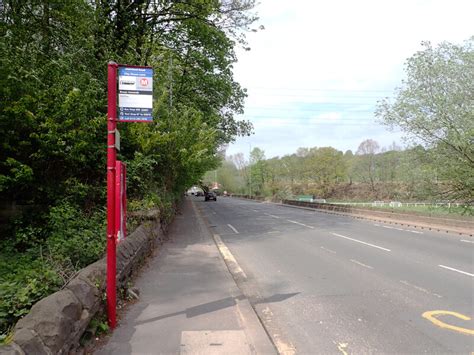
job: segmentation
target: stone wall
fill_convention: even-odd
[[[104,258],[83,269],[62,289],[37,302],[26,316],[19,321],[14,328],[13,341],[8,345],[0,347],[0,354],[75,354],[79,346],[79,341],[92,319],[104,306],[103,297],[105,292],[106,274],[106,259]],[[141,225],[123,241],[117,246],[117,288],[126,287],[128,281],[134,272],[162,239],[163,233],[157,213]]]

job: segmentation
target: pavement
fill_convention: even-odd
[[[180,213],[170,227],[167,241],[151,260],[135,281],[134,287],[139,288],[140,296],[137,302],[128,306],[107,343],[95,351],[95,354],[275,354],[276,350],[249,301],[239,289],[217,247],[210,229],[200,214],[192,198],[187,198],[182,205]]]

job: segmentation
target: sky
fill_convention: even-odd
[[[400,87],[404,78],[404,62],[422,48],[421,41],[429,41],[435,45],[443,41],[461,43],[474,34],[474,1],[454,0],[377,0],[261,0],[254,10],[260,18],[252,27],[264,26],[263,30],[247,33],[250,52],[238,47],[236,51],[238,61],[234,66],[234,77],[248,92],[244,114],[235,118],[252,121],[255,133],[249,137],[239,138],[227,148],[227,155],[243,153],[247,158],[251,149],[258,147],[264,151],[267,158],[295,153],[298,147],[320,147],[331,146],[342,151],[351,150],[355,152],[364,139],[375,139],[382,148],[394,143],[404,147],[403,133],[397,130],[391,131],[376,121],[374,113],[377,102],[384,98],[394,99],[395,88]]]

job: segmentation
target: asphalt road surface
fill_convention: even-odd
[[[217,201],[204,202],[203,198],[192,197],[193,201],[207,221],[211,229],[226,245],[242,270],[244,277],[237,282],[249,299],[280,352],[295,353],[338,353],[342,354],[381,353],[470,353],[474,350],[474,333],[473,278],[474,238],[418,230],[364,220],[272,204],[230,198],[218,197]]]

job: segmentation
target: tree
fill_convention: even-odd
[[[360,156],[359,167],[360,165],[360,173],[363,179],[369,182],[371,187],[372,191],[375,191],[376,165],[376,154],[380,149],[379,145],[376,141],[371,139],[364,140],[366,141],[361,142],[356,152],[356,155]]]
[[[426,149],[430,149],[436,159],[440,175],[449,186],[444,195],[449,198],[470,202],[474,201],[474,146],[473,142],[474,132],[474,36],[461,45],[449,43],[442,43],[435,48],[428,42],[422,42],[423,49],[407,60],[406,65],[406,73],[407,77],[397,91],[396,99],[392,102],[388,99],[383,100],[379,103],[376,113],[379,120],[390,127],[398,127],[407,134],[408,138],[415,142],[422,142]]]
[[[250,174],[251,180],[250,185],[251,183],[252,191],[257,195],[262,195],[263,193],[266,180],[267,170],[265,156],[264,151],[257,147],[254,147],[250,154]]]

